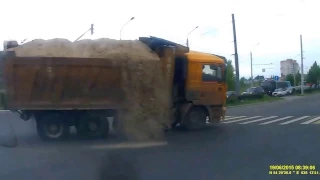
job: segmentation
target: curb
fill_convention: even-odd
[[[269,103],[276,102],[278,101],[268,101],[270,102],[266,101],[268,102],[260,102],[247,104],[239,105],[231,106],[227,106],[227,109],[232,108],[245,106],[256,105]],[[286,99],[281,99],[284,100]],[[280,101],[282,100],[277,100]]]

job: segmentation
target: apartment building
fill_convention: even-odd
[[[280,61],[280,68],[281,76],[282,80],[286,76],[290,74],[294,74],[298,73],[298,72],[300,69],[300,67],[296,60],[290,59],[285,59],[287,60]]]

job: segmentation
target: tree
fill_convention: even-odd
[[[292,74],[290,74],[286,76],[286,81],[290,81],[291,85],[295,86],[294,81],[294,75]]]
[[[235,90],[235,74],[234,72],[235,70],[232,64],[232,60],[228,60],[227,62],[226,69],[227,73],[226,76],[226,80],[228,87],[229,92],[231,90]]]
[[[244,78],[246,77],[242,77],[241,79],[240,77],[240,90],[241,92],[246,90],[250,85],[248,85],[248,81],[249,81],[251,80]]]
[[[306,80],[311,83],[318,84],[318,83],[320,79],[320,68],[315,61],[314,63],[309,70],[307,76]]]
[[[295,77],[296,81],[296,85],[298,85],[298,87],[301,83],[301,75],[299,70],[295,76],[296,78]]]
[[[240,78],[240,86],[243,87],[247,84],[244,83],[246,82],[246,78],[245,77],[241,77],[243,78]]]

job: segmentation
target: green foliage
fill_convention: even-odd
[[[299,86],[301,83],[301,75],[299,71],[298,71],[296,75],[295,76],[296,82],[295,86]]]
[[[235,89],[235,72],[234,74],[235,69],[232,64],[232,62],[233,61],[229,60],[227,62],[226,68],[227,72],[226,77],[226,82],[228,86],[228,90],[230,91],[234,91]]]
[[[286,81],[290,81],[290,82],[292,86],[296,86],[294,83],[294,78],[293,74],[290,74],[286,76]]]
[[[288,81],[290,81],[291,85],[294,86],[299,86],[301,81],[301,75],[299,71],[298,71],[296,75],[295,73],[295,76],[292,74],[287,75],[285,80]]]
[[[246,79],[247,78],[244,77],[240,78],[240,87],[242,87],[246,85],[245,83]]]
[[[232,64],[232,60],[228,60],[226,66],[227,71],[226,78],[226,82],[228,86],[228,91],[235,91],[235,84],[236,80],[235,73],[235,69],[233,65]],[[249,79],[244,78],[246,77],[241,77],[239,81],[240,81],[240,92],[242,92],[246,90],[247,88],[252,87],[250,86],[252,85],[244,83]],[[259,86],[260,84],[260,82],[254,82],[253,85],[255,86]]]
[[[313,64],[308,72],[306,81],[312,83],[318,84],[320,80],[320,68],[315,61],[314,64]]]

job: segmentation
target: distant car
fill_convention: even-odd
[[[244,92],[240,95],[244,96],[257,97],[263,97],[265,93],[263,88],[261,87],[253,87],[249,88]]]
[[[277,88],[279,89],[275,89],[275,90],[272,94],[272,96],[277,96],[278,97],[287,95],[289,93],[287,91],[281,88]]]
[[[227,91],[227,93],[226,91],[227,101],[233,101],[237,99],[237,96],[235,91]]]
[[[272,96],[272,94],[275,90],[276,89],[282,88],[285,89],[291,87],[291,85],[290,81],[278,81],[270,80],[266,80],[261,83],[261,87],[264,89],[266,94],[270,96]]]
[[[288,95],[295,94],[295,87],[290,87],[286,89]]]

